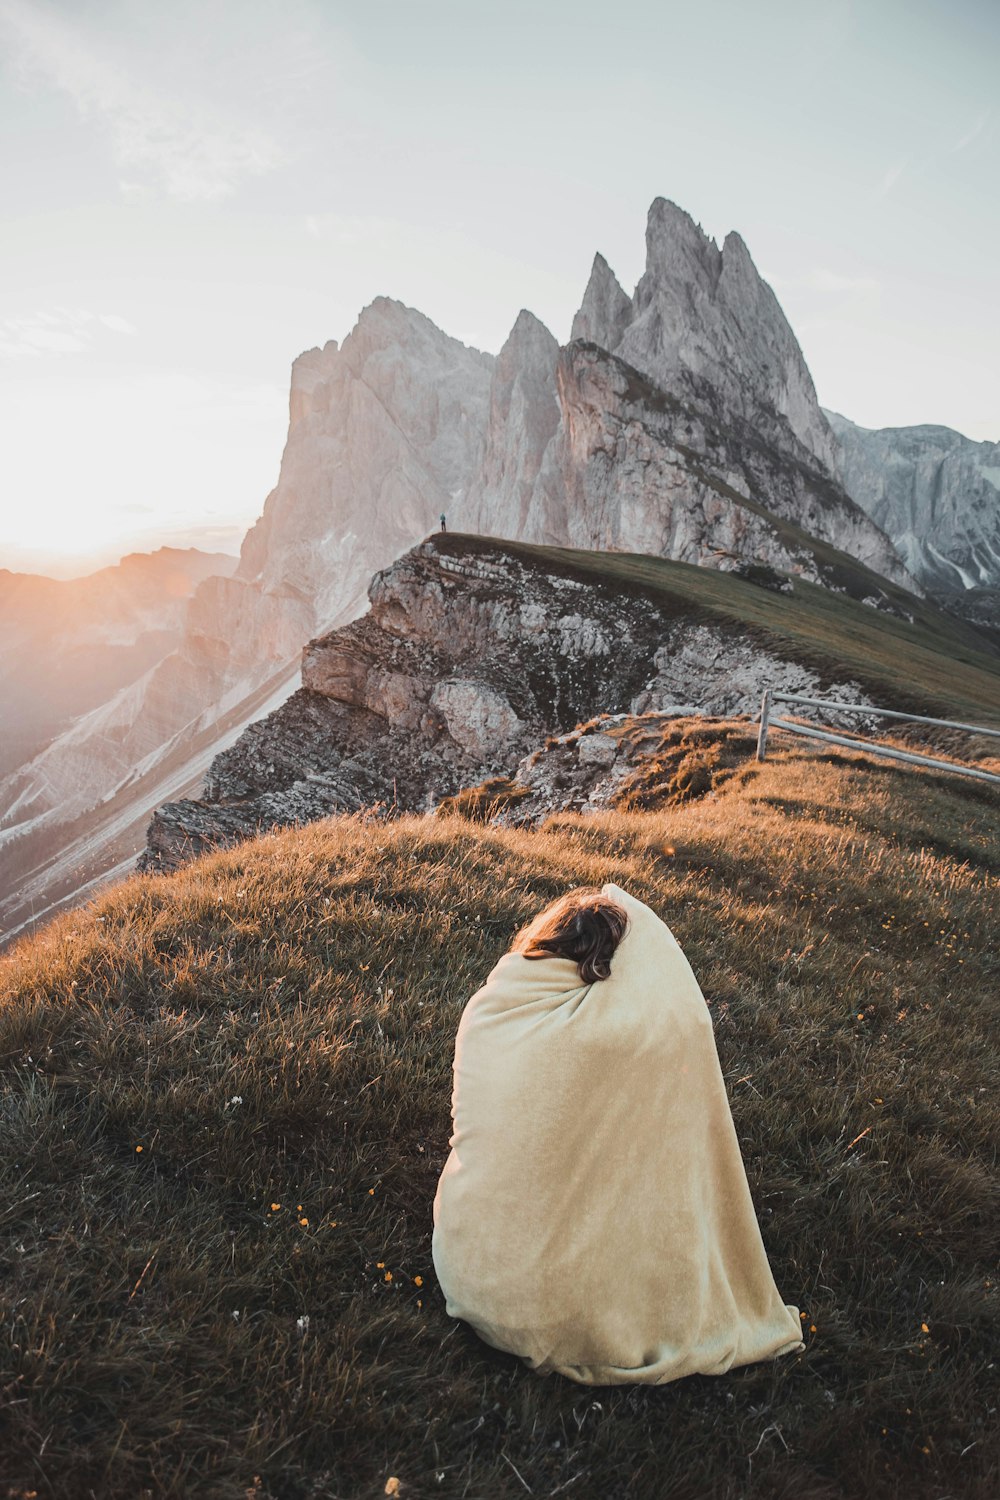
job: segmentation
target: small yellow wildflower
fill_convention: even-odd
[[[329,1227],[333,1228],[337,1227],[337,1221],[331,1221],[329,1225]]]
[[[385,1495],[392,1496],[398,1496],[400,1493],[400,1482],[398,1478],[394,1476],[390,1476],[386,1482],[384,1490]]]
[[[385,1274],[384,1280],[387,1284],[393,1280],[393,1273],[390,1271],[386,1271]]]
[[[423,1278],[419,1275],[413,1277],[414,1283],[417,1287],[421,1287],[423,1284]]]
[[[271,1202],[270,1208],[272,1212],[276,1212],[280,1210],[281,1206],[280,1202]]]
[[[142,1153],[143,1149],[142,1145],[136,1145],[135,1150],[136,1154]]]
[[[384,1262],[379,1262],[375,1264],[377,1264],[377,1268],[382,1269],[384,1269]]]
[[[925,1322],[921,1322],[921,1331],[925,1333],[929,1333],[929,1326]]]
[[[300,1217],[298,1221],[300,1225],[304,1227],[308,1227],[309,1223],[308,1217]]]
[[[817,1332],[817,1326],[814,1324],[810,1324],[810,1332],[814,1334]]]
[[[374,1194],[376,1189],[372,1188],[371,1187],[368,1191],[369,1196],[375,1195]]]

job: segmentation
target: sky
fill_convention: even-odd
[[[994,0],[724,0],[528,0],[369,0],[0,0],[0,565],[67,576],[164,543],[234,550],[276,481],[287,424],[288,369],[300,351],[347,335],[363,306],[382,293],[409,303],[463,342],[496,352],[524,306],[565,342],[598,249],[630,292],[643,269],[645,213],[656,195],[674,199],[719,243],[736,228],[777,296],[802,347],[822,403],[868,428],[940,422],[978,441],[1000,441],[1000,66],[1000,5]]]

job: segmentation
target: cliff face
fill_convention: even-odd
[[[303,688],[268,718],[251,725],[232,748],[213,761],[200,800],[168,803],[152,818],[142,868],[170,869],[205,849],[248,836],[259,829],[367,807],[425,810],[451,791],[490,775],[507,774],[548,734],[563,733],[599,713],[750,712],[766,684],[808,692],[826,690],[868,703],[858,683],[801,665],[783,652],[780,642],[750,641],[735,624],[697,617],[641,588],[603,582],[549,558],[471,537],[434,537],[373,578],[365,617],[309,643],[303,656]]]
[[[333,341],[296,359],[292,372],[289,431],[277,486],[265,502],[262,517],[245,537],[237,577],[257,590],[309,604],[313,630],[351,616],[364,607],[365,590],[372,573],[437,526],[439,514],[458,511],[483,458],[494,358],[445,335],[420,313],[388,298],[379,298],[365,309],[341,349]]]
[[[603,258],[596,262],[573,337],[584,336],[584,326],[593,323],[592,339],[642,372],[661,388],[682,393],[689,375],[713,388],[728,411],[754,426],[766,442],[795,451],[795,440],[825,471],[832,472],[835,445],[827,421],[819,408],[813,383],[796,339],[770,287],[760,277],[740,234],[730,231],[720,250],[681,207],[660,197],[651,204],[646,230],[647,266],[628,307]]]
[[[832,411],[826,413],[837,439],[836,470],[845,488],[881,528],[888,532],[910,571],[928,588],[936,591],[978,588],[1000,588],[1000,443],[976,442],[947,427],[929,424],[898,428],[865,429]]]
[[[726,569],[744,560],[758,561],[823,582],[831,581],[817,539],[850,555],[884,578],[915,588],[888,539],[787,431],[785,446],[771,446],[752,423],[738,415],[706,380],[687,373],[678,397],[597,344],[577,340],[561,350],[534,331],[528,338],[524,313],[500,356],[494,378],[504,397],[492,402],[486,462],[469,498],[470,526],[481,534],[507,535],[534,542],[640,552]],[[871,579],[841,577],[836,585],[867,599],[875,593]],[[528,408],[534,420],[517,419]]]
[[[597,255],[569,345],[560,350],[551,335],[528,312],[521,313],[493,371],[486,456],[458,521],[477,533],[650,553],[727,569],[740,559],[760,561],[827,582],[814,542],[829,543],[893,582],[916,588],[888,537],[845,491],[832,470],[837,447],[795,338],[770,288],[762,281],[740,236],[728,234],[721,250],[678,206],[658,198],[648,213],[646,271],[629,299],[602,256]]]

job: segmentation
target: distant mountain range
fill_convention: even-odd
[[[163,547],[150,554],[132,554],[85,577],[63,580],[0,569],[0,689],[4,710],[0,749],[0,775],[29,760],[76,719],[103,704],[175,650],[181,640],[187,603],[198,584],[208,577],[232,573],[238,560],[223,553]]]
[[[976,442],[947,427],[929,424],[868,430],[833,411],[824,411],[837,438],[836,472],[847,490],[889,537],[908,569],[927,589],[950,593],[979,588],[1000,589],[1000,443]]]
[[[905,618],[926,588],[1000,584],[996,523],[998,449],[934,427],[870,433],[821,408],[795,335],[738,233],[729,233],[720,249],[678,205],[658,198],[648,213],[646,270],[630,298],[598,254],[568,344],[563,348],[531,313],[522,311],[498,357],[468,348],[398,301],[375,299],[340,348],[332,342],[299,357],[292,368],[289,431],[278,480],[232,571],[220,564],[196,583],[166,652],[137,635],[114,671],[108,667],[101,701],[73,700],[74,721],[22,728],[16,714],[0,793],[0,926],[17,927],[27,908],[37,914],[138,850],[151,807],[195,788],[213,754],[267,707],[279,704],[296,687],[301,649],[310,638],[360,614],[370,578],[438,526],[534,543],[649,554],[725,571],[759,563]],[[12,622],[2,650],[30,661],[34,648]]]

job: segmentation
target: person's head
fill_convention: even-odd
[[[576,962],[583,982],[590,983],[610,977],[612,957],[627,928],[628,918],[624,908],[595,888],[578,888],[557,899],[519,932],[512,946],[512,951],[520,953],[526,958],[564,957]]]

